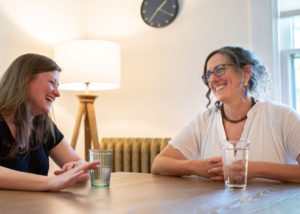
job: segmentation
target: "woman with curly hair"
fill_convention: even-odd
[[[209,54],[205,61],[202,79],[208,88],[206,96],[208,100],[207,109],[201,112],[183,128],[181,132],[170,141],[168,146],[157,156],[153,164],[152,173],[167,175],[197,175],[219,181],[223,180],[222,145],[222,140],[235,140],[246,139],[250,140],[248,171],[248,179],[257,177],[289,182],[300,183],[300,116],[292,109],[287,106],[269,101],[259,100],[260,93],[265,92],[269,84],[268,74],[253,53],[241,47],[226,46],[216,50]],[[209,107],[211,91],[217,100],[214,105]]]

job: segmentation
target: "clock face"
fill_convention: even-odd
[[[141,7],[141,15],[145,23],[153,27],[157,27],[158,28],[166,26],[172,22],[176,17],[178,10],[178,4],[177,0],[144,0]]]

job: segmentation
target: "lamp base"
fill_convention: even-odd
[[[95,100],[98,96],[94,94],[79,94],[75,95],[79,98],[80,103],[77,115],[73,134],[71,144],[72,148],[75,149],[78,137],[79,131],[80,126],[83,114],[85,115],[84,125],[85,141],[85,160],[88,161],[88,150],[92,148],[91,141],[93,141],[93,148],[95,149],[99,149],[99,143],[97,130],[96,119],[95,115],[94,102]]]

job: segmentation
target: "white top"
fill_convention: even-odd
[[[249,161],[261,161],[281,163],[296,164],[296,159],[300,152],[300,116],[292,109],[284,105],[268,101],[259,101],[249,110],[241,138],[250,140],[249,153]],[[187,123],[183,129],[169,142],[173,147],[177,149],[188,159],[205,159],[216,156],[222,156],[222,141],[226,139],[226,135],[223,125],[220,111],[214,106],[199,113],[194,119]]]

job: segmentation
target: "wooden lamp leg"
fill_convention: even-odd
[[[95,149],[99,149],[98,135],[97,131],[97,127],[95,114],[94,105],[93,103],[88,103],[87,106],[87,114],[89,119],[90,131],[93,143],[94,150]]]
[[[78,112],[77,115],[74,129],[71,143],[72,148],[75,150],[76,144],[78,138],[79,130],[83,114],[85,111],[86,107],[85,103],[81,103],[80,101]]]
[[[80,94],[78,95],[77,95],[80,101],[80,103],[73,134],[71,144],[72,148],[75,149],[78,136],[83,113],[85,114],[84,126],[85,140],[85,160],[88,161],[88,150],[92,148],[91,140],[92,142],[93,140],[93,148],[95,149],[99,149],[99,143],[97,129],[95,113],[94,106],[94,102],[97,97],[97,95],[89,94]]]
[[[86,112],[84,123],[85,124],[84,128],[84,132],[85,146],[84,150],[85,152],[85,160],[88,161],[88,159],[89,153],[88,155],[88,150],[91,149],[91,136],[89,118]]]

